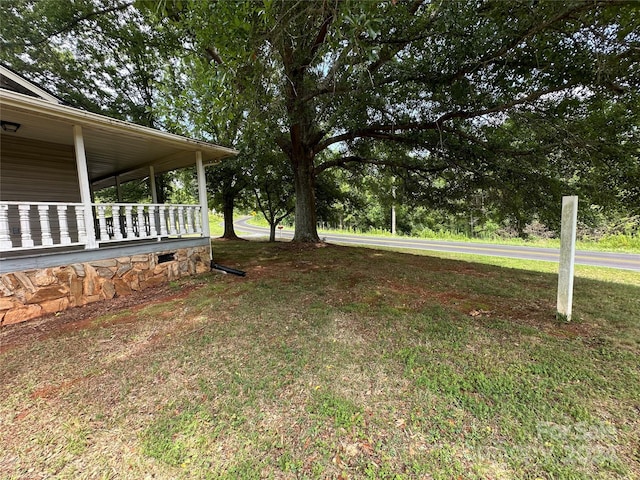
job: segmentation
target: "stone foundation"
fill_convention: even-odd
[[[69,308],[128,294],[163,284],[182,277],[207,272],[210,268],[209,248],[203,246],[107,259],[56,267],[0,274],[0,325],[7,325],[25,321],[41,316],[59,312]]]

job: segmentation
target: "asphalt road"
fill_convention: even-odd
[[[327,242],[332,243],[390,247],[408,249],[440,251],[446,252],[474,254],[543,261],[558,262],[559,254],[558,249],[521,246],[515,246],[466,242],[414,239],[402,237],[396,238],[341,234],[320,234],[321,238]],[[575,264],[599,266],[622,269],[640,271],[640,254],[615,253],[588,251],[576,251]],[[246,222],[252,217],[244,217],[234,222],[238,232],[242,232],[252,235],[264,236],[269,234],[269,228],[253,226]],[[293,237],[293,230],[282,229],[276,232],[276,239],[289,239]]]

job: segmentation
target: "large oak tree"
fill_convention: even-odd
[[[296,199],[296,241],[316,241],[315,180],[325,169],[363,162],[386,165],[396,163],[411,170],[451,180],[452,188],[478,187],[466,179],[500,174],[506,183],[512,177],[535,179],[546,174],[517,161],[519,155],[548,154],[512,136],[519,132],[506,121],[511,118],[527,116],[531,122],[561,121],[565,104],[604,99],[627,99],[637,91],[639,49],[637,5],[618,1],[455,1],[427,0],[397,1],[302,1],[288,0],[193,2],[165,0],[156,11],[183,35],[183,41],[198,64],[193,80],[221,99],[242,99],[244,115],[262,123],[267,134],[285,154],[293,170]],[[395,156],[375,154],[393,149],[401,146],[404,154]],[[572,162],[570,150],[559,162]],[[554,143],[554,138],[537,138]]]

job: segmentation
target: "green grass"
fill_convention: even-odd
[[[210,233],[211,237],[219,237],[223,235],[224,231],[223,223],[224,219],[222,215],[217,214],[213,214],[209,213],[209,221]]]
[[[416,254],[360,248],[243,242],[214,242],[214,251],[222,264],[247,270],[247,277],[213,274],[181,282],[199,286],[187,296],[93,320],[87,328],[17,345],[0,355],[0,440],[0,478],[197,478],[512,479],[639,479],[640,395],[640,274],[592,267],[577,269],[573,323],[555,320],[556,275],[545,263],[484,257]]]

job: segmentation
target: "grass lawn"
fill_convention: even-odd
[[[490,264],[473,257],[448,258],[363,248],[216,241],[214,246],[216,262],[248,271],[246,278],[212,273],[172,284],[176,298],[85,320],[80,328],[66,328],[35,341],[0,345],[0,478],[186,478],[546,479],[640,478],[640,274],[580,266],[575,283],[573,323],[555,321],[556,274],[531,262]],[[30,329],[27,324],[8,328]]]

